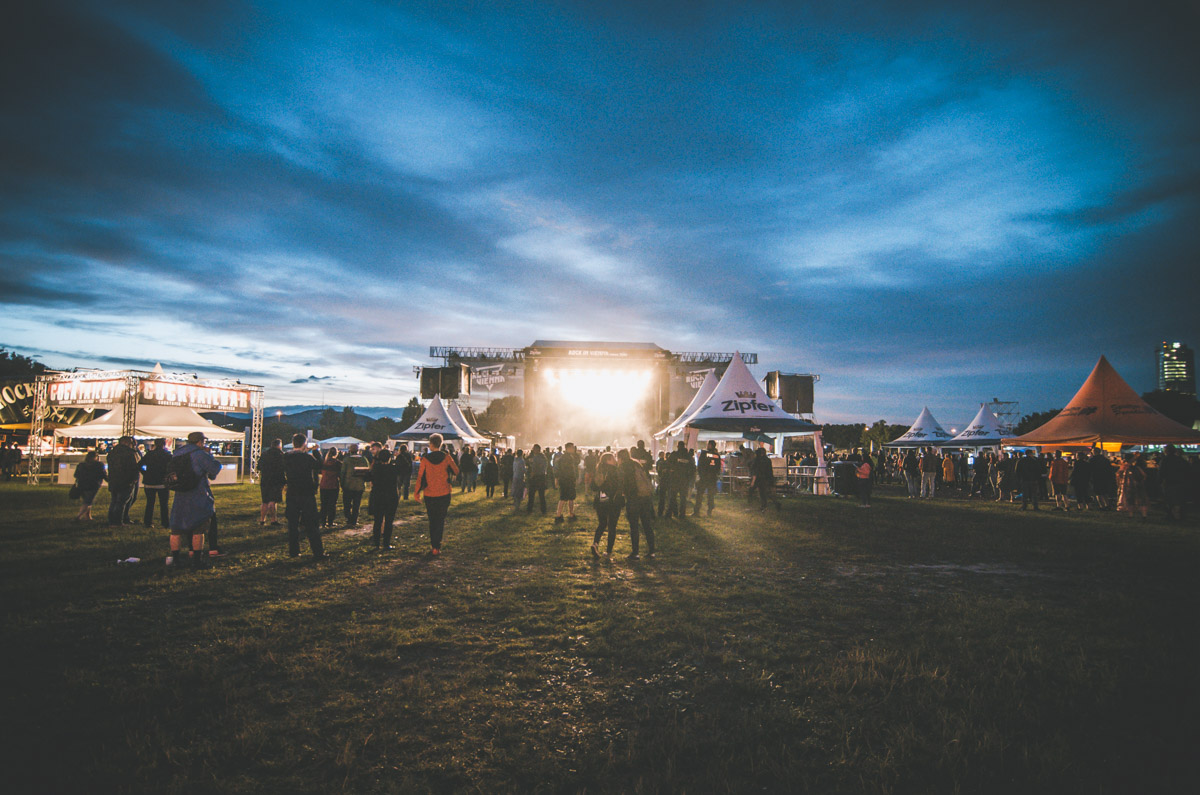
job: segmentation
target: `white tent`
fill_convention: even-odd
[[[707,400],[683,422],[680,427],[702,431],[734,431],[744,433],[791,434],[809,433],[819,430],[819,426],[789,415],[767,396],[742,359],[740,353],[735,353],[725,373]]]
[[[245,441],[244,432],[225,429],[206,420],[191,408],[150,405],[138,405],[135,420],[134,437],[139,438],[183,439],[195,431],[203,432],[207,439],[215,441]],[[106,412],[92,421],[80,425],[56,429],[54,435],[65,438],[99,439],[118,438],[122,435],[123,406]]]
[[[686,408],[665,428],[654,434],[656,438],[662,438],[674,435],[684,430],[688,418],[702,407],[713,393],[717,386],[718,380],[715,374],[715,370],[709,370],[699,388]]]
[[[952,435],[943,429],[926,406],[911,427],[901,436],[885,445],[889,447],[912,447],[939,446],[951,439]]]
[[[943,445],[947,447],[975,447],[1000,446],[1003,435],[1002,428],[998,419],[988,408],[986,404],[981,404],[979,411],[970,424],[961,432]]]
[[[490,440],[476,429],[466,418],[457,402],[449,401],[446,405],[448,415],[455,425],[468,434],[475,437],[477,441],[473,442],[469,439],[463,440],[472,443],[483,443]]]
[[[488,441],[461,428],[452,420],[439,396],[435,396],[428,407],[418,420],[405,430],[390,437],[391,440],[406,441],[427,441],[432,434],[439,433],[445,440],[457,440],[472,444]]]

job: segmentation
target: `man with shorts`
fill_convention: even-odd
[[[189,543],[193,565],[200,567],[204,558],[205,531],[215,518],[215,503],[208,481],[215,479],[221,470],[220,464],[204,445],[205,439],[203,432],[196,431],[188,435],[186,444],[174,453],[173,460],[183,457],[188,458],[192,471],[196,476],[196,483],[192,489],[177,491],[172,502],[170,517],[170,555],[165,562],[172,568],[187,556]]]

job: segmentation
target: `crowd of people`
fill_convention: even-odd
[[[1166,445],[1160,453],[1148,455],[1136,451],[1117,456],[1096,448],[1083,455],[1066,455],[1061,451],[1040,453],[1032,449],[1011,452],[942,450],[933,447],[887,450],[876,453],[861,451],[832,458],[828,465],[832,472],[835,494],[857,495],[867,503],[873,483],[900,484],[907,488],[908,499],[931,499],[940,495],[1014,503],[1020,500],[1021,509],[1039,510],[1043,502],[1058,510],[1117,510],[1147,517],[1151,504],[1159,504],[1169,518],[1181,519],[1188,503],[1200,492],[1200,458],[1185,459],[1174,445]]]
[[[281,439],[272,440],[259,458],[260,526],[279,526],[279,506],[283,503],[289,556],[300,557],[302,534],[314,558],[327,558],[321,533],[337,526],[358,527],[364,494],[372,524],[369,543],[380,551],[392,550],[393,525],[401,501],[422,501],[429,524],[430,556],[440,556],[452,494],[484,489],[483,499],[526,513],[549,514],[548,489],[556,493],[554,524],[576,523],[582,498],[591,501],[596,519],[590,554],[612,556],[622,513],[627,523],[631,558],[641,557],[644,537],[646,557],[655,557],[655,522],[713,513],[723,471],[735,472],[751,506],[779,508],[774,464],[764,449],[739,448],[722,456],[713,440],[695,451],[682,442],[653,456],[642,441],[629,448],[580,451],[574,444],[511,450],[467,446],[457,451],[435,434],[421,455],[402,442],[390,450],[381,442],[322,450],[298,434],[286,453]],[[834,494],[855,497],[867,508],[876,484],[902,484],[910,499],[933,499],[940,495],[1011,502],[1038,511],[1044,502],[1058,510],[1118,510],[1146,517],[1152,504],[1161,504],[1169,517],[1179,520],[1200,491],[1200,460],[1184,458],[1172,444],[1157,454],[1129,453],[1116,459],[1098,449],[1079,457],[1055,453],[940,450],[932,447],[832,455],[828,463]],[[126,435],[101,456],[92,450],[76,468],[72,496],[80,499],[77,521],[91,521],[91,506],[104,482],[110,493],[107,522],[112,528],[134,523],[130,513],[140,491],[146,495],[141,524],[152,528],[155,518],[170,531],[168,566],[190,559],[196,566],[221,553],[215,504],[209,483],[221,469],[199,432],[173,453],[158,439],[148,451]],[[815,466],[816,456],[795,454],[787,458],[787,466]]]

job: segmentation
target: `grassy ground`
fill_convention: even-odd
[[[163,532],[75,525],[64,488],[1,484],[0,502],[4,763],[7,791],[260,792],[526,791],[537,792],[1193,792],[1200,744],[1199,526],[1108,515],[1022,514],[1009,505],[909,501],[885,487],[869,511],[834,498],[797,497],[765,516],[724,498],[713,517],[660,523],[656,561],[591,560],[591,508],[577,525],[555,525],[475,494],[455,498],[442,558],[429,560],[422,516],[411,502],[400,509],[396,551],[375,554],[361,531],[330,531],[325,540],[335,558],[321,563],[286,558],[284,532],[257,527],[257,490],[249,485],[217,489],[223,544],[232,554],[205,571],[163,574]]]

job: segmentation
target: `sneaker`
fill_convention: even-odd
[[[556,524],[561,524],[565,521],[564,520],[563,516],[559,515],[555,517],[554,522]]]
[[[655,552],[651,552],[647,554],[647,558],[648,558],[652,559],[656,557],[656,553]]]
[[[635,560],[639,559],[639,554],[637,553],[631,553],[631,554],[627,556],[629,560]]]
[[[222,557],[227,554],[218,549],[213,549],[208,552],[210,557]]]
[[[600,555],[599,549],[597,544],[592,544],[590,548],[591,553],[593,557],[599,559]]]
[[[431,551],[431,555],[435,557],[439,556],[440,554],[440,549],[436,548],[432,548]]]

